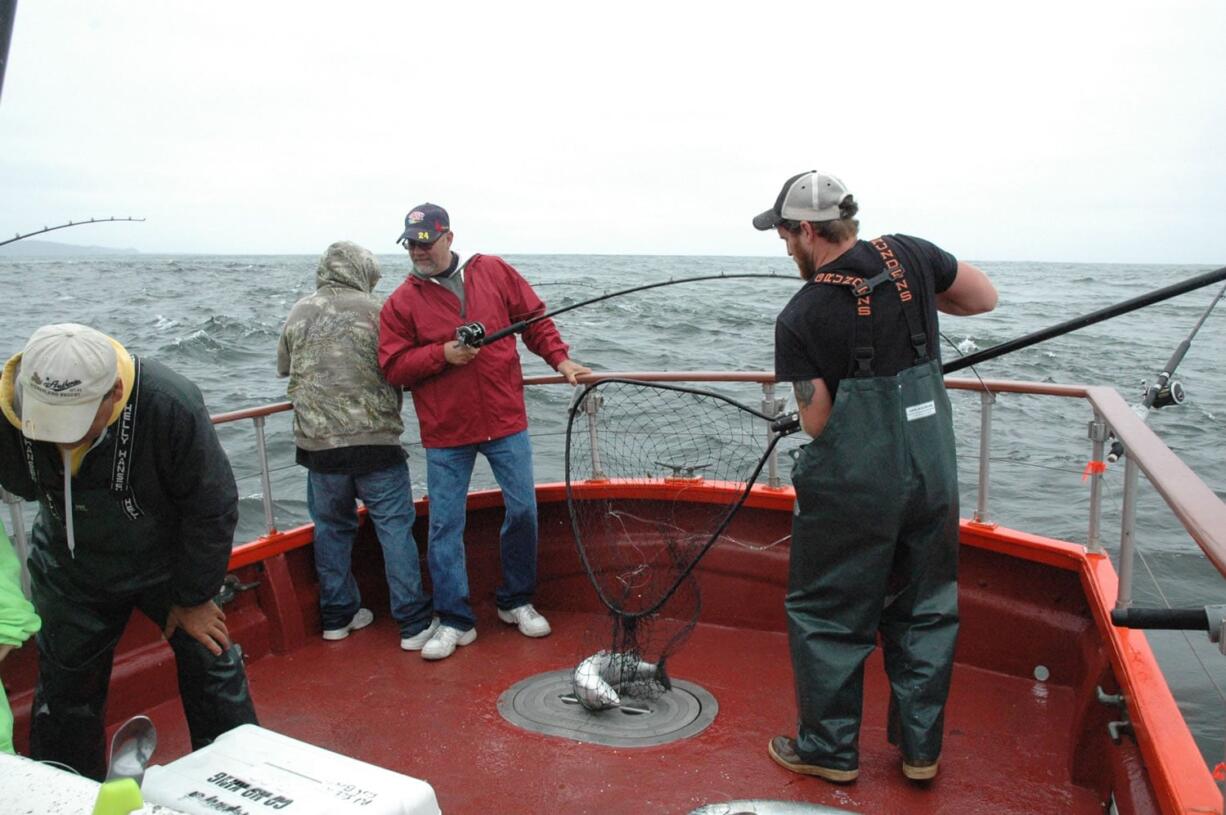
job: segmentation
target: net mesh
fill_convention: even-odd
[[[722,534],[751,488],[776,440],[768,434],[770,417],[716,393],[664,384],[612,379],[589,385],[571,408],[566,439],[566,487],[573,531],[586,572],[611,617],[608,631],[591,635],[586,646],[596,651],[576,670],[576,694],[588,705],[579,686],[582,674],[633,697],[650,697],[669,687],[666,661],[685,641],[698,620],[702,600],[693,567]],[[608,695],[608,689],[595,680],[597,700]]]

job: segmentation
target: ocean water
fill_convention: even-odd
[[[16,353],[33,330],[45,323],[71,321],[89,324],[115,337],[137,353],[158,358],[197,383],[214,413],[285,401],[284,381],[275,377],[275,348],[283,320],[296,299],[314,290],[315,256],[171,256],[141,255],[132,257],[0,259],[0,279],[10,303],[0,327],[0,354]],[[599,371],[772,370],[773,318],[800,284],[789,258],[534,255],[508,257],[553,309],[646,283],[710,274],[775,273],[779,279],[732,279],[680,284],[622,296],[565,313],[556,320],[576,359]],[[1081,474],[1090,455],[1088,406],[1077,400],[1001,394],[993,418],[991,518],[1008,527],[1085,543],[1088,496]],[[995,262],[979,262],[1001,291],[996,312],[971,318],[942,317],[944,359],[983,349],[1202,273],[1213,267]],[[1211,286],[978,365],[982,378],[1113,386],[1132,402],[1140,399],[1142,379],[1152,380],[1218,291]],[[1150,414],[1153,430],[1220,496],[1226,496],[1226,381],[1219,364],[1226,347],[1226,305],[1220,304],[1201,329],[1177,373],[1189,396],[1184,404]],[[1226,603],[1226,583],[1143,478],[1135,533],[1140,551],[1134,597],[1137,606],[1188,607]],[[1222,761],[1226,736],[1226,659],[1202,632],[1150,632],[1149,639],[1208,764]],[[562,480],[568,386],[530,388],[528,399],[538,480]],[[289,528],[307,520],[303,471],[294,465],[289,413],[269,417],[267,432],[277,527]],[[240,540],[261,534],[264,523],[254,437],[249,421],[218,428],[238,476],[242,505]],[[959,439],[964,516],[976,507],[979,395],[952,391]],[[1102,540],[1113,553],[1118,546],[1123,465],[1109,469],[1106,478]],[[411,404],[406,398],[404,435],[416,495],[425,494],[424,465]],[[375,293],[386,296],[408,271],[406,257],[381,256],[385,276]],[[759,386],[712,387],[751,406],[759,405]],[[551,373],[541,360],[523,350],[525,375]],[[473,487],[494,486],[480,459]]]

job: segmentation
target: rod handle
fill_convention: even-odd
[[[1112,623],[1118,627],[1137,629],[1186,630],[1199,631],[1210,631],[1208,614],[1205,608],[1185,609],[1141,608],[1129,608],[1127,609],[1116,609],[1111,612]]]

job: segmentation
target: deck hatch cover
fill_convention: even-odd
[[[508,688],[499,698],[498,709],[503,718],[521,728],[534,732],[614,747],[645,747],[662,745],[697,735],[713,722],[718,711],[718,704],[713,696],[700,686],[684,680],[672,679],[672,690],[652,699],[623,698],[624,709],[590,712],[573,700],[570,668],[531,676]]]

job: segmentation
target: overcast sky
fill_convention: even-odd
[[[778,238],[752,230],[750,217],[771,205],[785,177],[813,167],[839,174],[861,203],[862,231],[919,233],[967,259],[1226,264],[1226,2],[818,2],[438,2],[226,2],[19,0],[0,112],[0,236],[93,216],[144,215],[146,223],[89,226],[50,234],[47,239],[163,252],[319,254],[333,240],[348,238],[388,254],[410,206],[428,200],[450,209],[458,249],[502,254],[558,253],[778,255]]]

